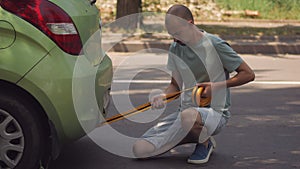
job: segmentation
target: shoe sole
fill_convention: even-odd
[[[199,160],[194,160],[188,159],[187,162],[191,164],[202,164],[207,163],[211,154],[213,150],[213,149],[212,147],[208,153],[207,157],[205,159]]]
[[[214,150],[217,146],[215,139],[214,139],[212,135],[210,138],[211,143],[212,142],[213,148]]]

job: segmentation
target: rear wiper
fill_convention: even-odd
[[[90,4],[93,5],[95,4],[97,0],[90,0]]]

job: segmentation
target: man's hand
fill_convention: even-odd
[[[156,95],[151,98],[150,101],[153,109],[160,109],[164,107],[166,103],[165,104],[164,98],[166,98],[166,95],[164,94],[158,94],[160,95]]]
[[[202,83],[197,83],[196,86],[201,87],[205,88],[204,89],[204,90],[201,95],[202,98],[206,98],[211,97],[212,93],[211,89],[212,91],[212,82],[204,82]]]

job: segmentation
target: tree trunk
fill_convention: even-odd
[[[117,0],[117,13],[116,17],[118,24],[118,26],[122,28],[127,30],[136,29],[139,22],[139,14],[137,14],[141,12],[141,0]]]

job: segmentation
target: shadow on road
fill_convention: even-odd
[[[300,168],[300,141],[300,87],[284,86],[270,86],[254,84],[250,84],[242,87],[232,89],[232,117],[228,125],[221,134],[216,136],[218,147],[212,156],[208,164],[198,166],[187,164],[186,159],[193,150],[194,144],[180,146],[161,156],[145,160],[137,160],[119,157],[103,150],[95,144],[87,136],[65,147],[58,159],[51,165],[50,169],[64,169],[68,168],[77,169],[110,169],[121,168],[136,169],[140,168],[147,169],[151,169],[155,168],[160,169],[172,168],[176,169],[189,168],[226,169],[239,168],[262,168],[267,169]],[[151,125],[139,124],[126,120],[115,123],[114,127],[122,133],[137,137]],[[138,100],[142,102],[146,100],[145,94],[135,94],[132,100]],[[112,104],[109,116],[114,115],[116,112]]]

